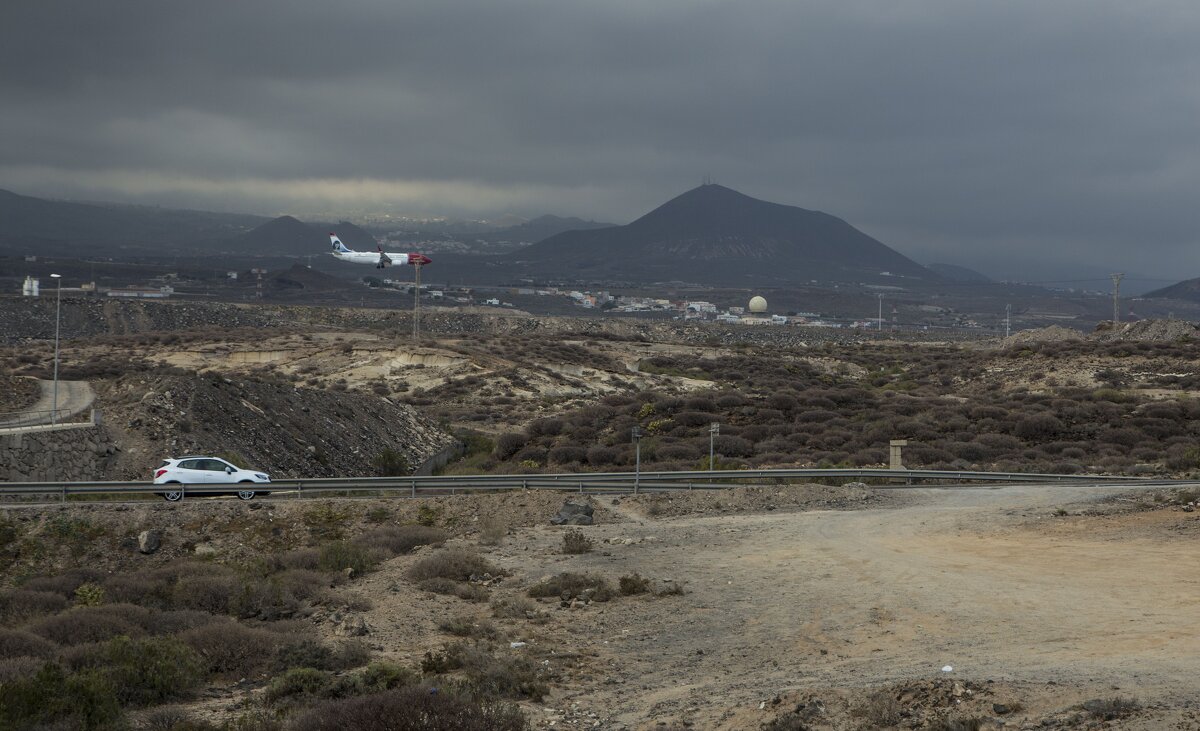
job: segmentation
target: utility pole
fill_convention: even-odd
[[[634,494],[639,494],[640,472],[640,441],[644,433],[640,426],[633,426],[631,433],[632,439],[635,444],[635,475]]]
[[[53,373],[53,388],[52,425],[57,423],[58,399],[57,400],[58,387],[59,346],[60,338],[61,290],[61,275],[57,274],[50,275],[57,282],[56,303],[56,317],[55,340],[54,362]]]
[[[1121,279],[1125,276],[1124,273],[1113,273],[1111,277],[1113,284],[1113,319],[1114,325],[1118,323],[1120,319],[1119,314],[1119,287]]]
[[[421,263],[414,264],[415,274],[414,300],[413,323],[413,337],[414,345],[419,344],[419,311],[420,289],[420,279]]]
[[[714,470],[714,437],[719,434],[719,423],[713,422],[710,426],[709,432],[710,436],[710,463],[709,470],[710,472]]]
[[[1007,304],[1006,307],[1005,331],[1006,339],[1010,334],[1011,308],[1011,304]]]
[[[881,292],[878,296],[879,307],[878,314],[878,327],[879,331],[882,331],[882,303],[883,295]]]

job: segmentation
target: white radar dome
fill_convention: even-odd
[[[765,298],[761,296],[754,296],[749,302],[749,310],[753,313],[765,313],[767,310],[768,304]]]

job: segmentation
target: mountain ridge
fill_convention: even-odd
[[[943,280],[941,276],[858,230],[840,218],[821,212],[759,200],[717,184],[705,184],[681,194],[625,226],[561,233],[515,252],[513,256],[536,271],[558,268],[575,276],[593,276],[635,281],[677,279],[714,284],[744,284],[747,277],[791,283],[813,279],[831,279],[835,281],[864,281],[908,277],[934,282]]]

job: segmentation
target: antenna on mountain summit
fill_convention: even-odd
[[[705,175],[702,179],[702,185],[706,186],[715,184],[714,179],[710,176]]]

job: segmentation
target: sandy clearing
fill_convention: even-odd
[[[1191,694],[1200,664],[1200,566],[1190,542],[1038,532],[1028,516],[1049,515],[1056,505],[1100,496],[1116,488],[1018,486],[996,489],[912,490],[913,501],[894,508],[639,519],[585,529],[599,545],[590,555],[560,555],[561,528],[523,528],[488,556],[513,573],[496,595],[516,594],[541,577],[568,570],[601,572],[613,579],[628,573],[687,581],[687,595],[661,598],[634,597],[569,611],[547,601],[551,621],[539,627],[510,622],[505,629],[563,674],[554,695],[530,714],[542,725],[570,713],[594,712],[604,728],[650,728],[658,721],[688,719],[701,728],[744,728],[751,710],[772,696],[819,688],[863,688],[942,677],[941,666],[954,666],[954,679],[1034,684],[1057,683],[1069,695],[1118,687],[1141,698],[1171,704]],[[392,563],[370,581],[393,588],[367,617],[384,652],[411,659],[427,648],[438,617],[487,609],[403,587],[404,560]],[[619,536],[650,540],[630,545],[600,543]]]

